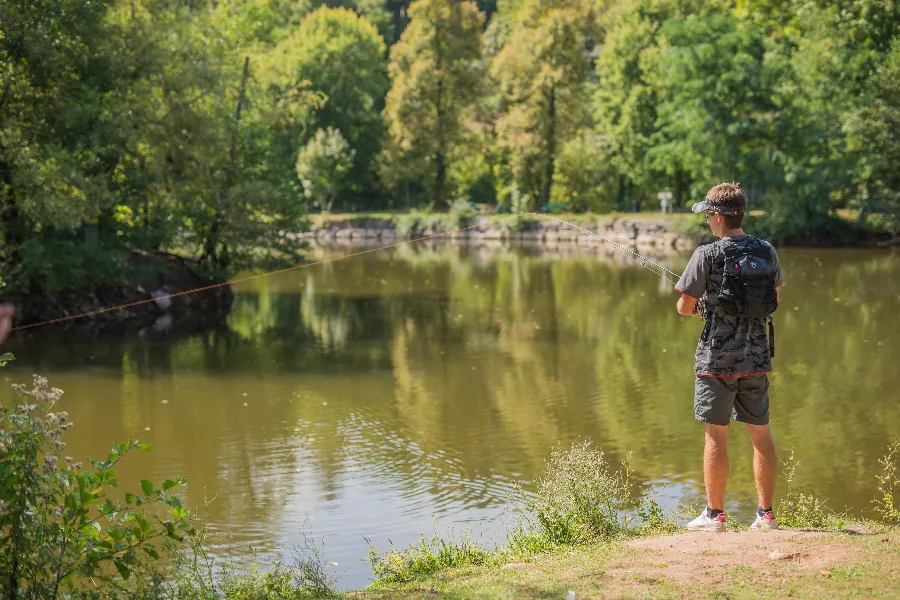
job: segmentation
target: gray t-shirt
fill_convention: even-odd
[[[751,236],[741,235],[703,245],[696,249],[674,289],[678,292],[702,300],[706,317],[705,326],[698,342],[695,359],[695,371],[698,376],[727,377],[766,373],[772,370],[771,359],[767,333],[767,317],[745,318],[734,317],[720,310],[715,310],[724,272],[725,248],[729,245],[743,245]],[[777,255],[770,243],[763,241],[771,248],[776,272],[776,287],[785,281]]]

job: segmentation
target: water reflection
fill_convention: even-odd
[[[639,480],[668,484],[662,495],[668,506],[701,498],[701,427],[692,420],[692,355],[701,322],[676,315],[671,285],[646,270],[590,254],[558,258],[519,248],[487,253],[482,249],[433,246],[399,249],[248,282],[238,289],[228,329],[170,341],[64,339],[56,342],[13,341],[20,360],[9,374],[20,381],[32,370],[44,373],[67,392],[63,402],[75,421],[68,453],[95,456],[130,435],[155,444],[154,454],[136,456],[126,465],[123,480],[182,475],[190,480],[186,499],[193,508],[207,504],[207,517],[225,547],[276,551],[299,541],[301,528],[326,536],[326,554],[340,564],[345,588],[366,584],[364,535],[380,546],[408,543],[437,524],[477,521],[476,533],[502,540],[500,516],[513,483],[533,481],[553,447],[583,437],[594,439],[615,461],[630,453]],[[841,508],[864,509],[873,495],[876,458],[900,432],[900,381],[894,357],[900,323],[900,262],[885,252],[782,250],[788,281],[778,319],[778,350],[773,385],[772,425],[783,455],[793,446],[801,460],[796,483]],[[749,442],[735,435],[731,453],[730,508],[739,519],[755,507]],[[679,256],[670,266],[677,271],[687,259]]]

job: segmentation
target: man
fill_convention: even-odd
[[[744,233],[742,223],[746,207],[746,194],[737,183],[722,183],[709,190],[705,199],[691,207],[694,213],[705,213],[707,222],[718,241],[701,246],[695,251],[675,289],[682,294],[677,303],[677,311],[683,315],[699,314],[706,321],[696,349],[694,406],[696,419],[705,423],[704,476],[708,504],[701,515],[687,525],[690,530],[724,531],[726,527],[725,492],[729,469],[727,446],[730,418],[746,424],[754,449],[754,469],[758,500],[757,515],[750,529],[777,529],[777,522],[772,509],[777,469],[776,453],[769,426],[768,372],[772,370],[771,361],[774,343],[771,326],[771,314],[776,308],[784,278],[774,249],[769,243]]]

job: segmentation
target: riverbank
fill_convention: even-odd
[[[26,327],[40,323],[53,322],[60,331],[77,325],[81,335],[111,329],[119,334],[164,335],[171,331],[177,331],[179,335],[185,335],[224,323],[233,303],[233,293],[229,285],[218,285],[222,280],[211,280],[200,275],[192,261],[170,254],[152,255],[134,252],[120,265],[121,275],[118,282],[67,290],[57,293],[15,293],[3,296],[2,300],[16,305],[14,327]],[[182,293],[206,286],[215,286],[199,294]],[[26,335],[32,335],[31,330],[25,329]]]
[[[468,217],[449,214],[427,214],[414,212],[397,214],[377,213],[369,215],[319,215],[311,218],[310,230],[299,235],[310,243],[319,246],[363,246],[390,243],[396,241],[438,236],[457,242],[494,245],[509,242],[531,243],[551,247],[570,245],[593,247],[604,245],[604,240],[596,235],[591,235],[591,231],[611,241],[642,253],[660,254],[688,251],[705,238],[703,231],[695,231],[696,216],[685,214],[664,215],[647,213],[627,216],[617,215],[592,216],[588,215],[549,215],[543,216],[483,215]]]
[[[506,214],[465,215],[411,211],[406,213],[336,214],[315,215],[310,217],[310,230],[296,235],[313,245],[328,247],[364,247],[389,244],[396,241],[436,236],[456,242],[493,245],[517,242],[551,247],[564,246],[594,247],[607,244],[602,238],[644,254],[669,254],[690,251],[699,244],[713,240],[707,227],[700,217],[691,213],[613,213],[601,215],[577,214],[531,214],[518,216]],[[746,229],[782,246],[815,247],[894,247],[900,240],[875,222],[859,220],[858,216],[848,212],[823,218],[820,229],[815,232],[783,232],[781,227],[768,221],[762,211],[750,211],[745,224]]]
[[[578,598],[838,598],[895,598],[900,596],[900,530],[883,530],[857,525],[840,531],[784,530],[769,532],[684,533],[608,542],[554,552],[496,566],[468,566],[444,570],[428,578],[402,584],[382,585],[347,595],[358,600],[385,600],[389,598],[502,599],[546,598],[562,600],[571,589]]]

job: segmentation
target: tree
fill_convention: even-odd
[[[544,204],[550,201],[556,162],[560,141],[565,139],[584,122],[582,85],[589,71],[590,60],[588,52],[593,3],[581,0],[561,0],[550,2],[528,0],[508,6],[515,12],[507,19],[511,22],[509,35],[491,64],[491,74],[498,82],[503,100],[502,112],[496,125],[500,142],[510,153],[514,176],[520,187]]]
[[[319,94],[324,101],[315,111],[309,132],[298,131],[300,144],[308,140],[313,130],[330,128],[339,129],[355,152],[354,164],[349,177],[349,186],[357,195],[372,188],[374,175],[373,160],[379,152],[384,131],[381,114],[388,83],[386,68],[386,47],[374,25],[347,9],[322,7],[305,17],[298,29],[271,52],[265,53],[265,66],[270,72],[267,79],[274,88],[287,89],[305,81],[307,91]],[[298,148],[291,148],[291,165],[297,154]]]
[[[651,171],[663,173],[673,185],[676,205],[683,205],[687,198],[702,195],[710,187],[721,180],[737,180],[758,185],[769,183],[766,173],[771,157],[769,152],[772,122],[777,120],[773,86],[774,73],[765,63],[765,40],[761,29],[740,20],[724,7],[709,5],[679,19],[671,19],[660,28],[660,52],[654,56],[647,78],[657,95],[655,131],[650,135],[645,164]]]
[[[465,139],[464,112],[479,95],[482,73],[479,62],[480,56],[481,31],[484,19],[474,3],[449,0],[418,0],[408,8],[411,19],[400,40],[391,50],[390,74],[392,86],[387,98],[384,112],[389,136],[383,161],[382,173],[388,183],[397,186],[405,182],[412,182],[423,187],[435,202],[446,202],[451,184],[448,180],[455,150]]]
[[[103,176],[108,167],[85,134],[96,121],[102,110],[92,102],[112,86],[108,57],[114,52],[105,33],[105,20],[111,0],[86,3],[76,0],[7,0],[0,9],[0,228],[6,261],[11,264],[18,262],[22,245],[37,228],[76,228],[83,217],[95,216],[105,198]]]
[[[355,153],[338,130],[329,127],[325,130],[319,129],[314,136],[299,153],[296,164],[296,171],[303,187],[304,197],[324,212],[330,212],[333,202],[342,189],[353,162]]]
[[[610,142],[591,129],[586,129],[564,142],[557,159],[557,167],[554,171],[554,182],[551,199],[554,204],[567,204],[569,209],[578,212],[589,210],[596,212],[608,212],[613,206],[617,183],[616,173],[611,161]]]
[[[851,147],[855,150],[864,150],[868,152],[867,167],[863,172],[862,213],[875,212],[882,214],[893,234],[900,232],[900,141],[897,134],[900,130],[900,39],[897,39],[884,64],[874,79],[872,103],[863,109],[859,117],[850,123],[853,136]]]

